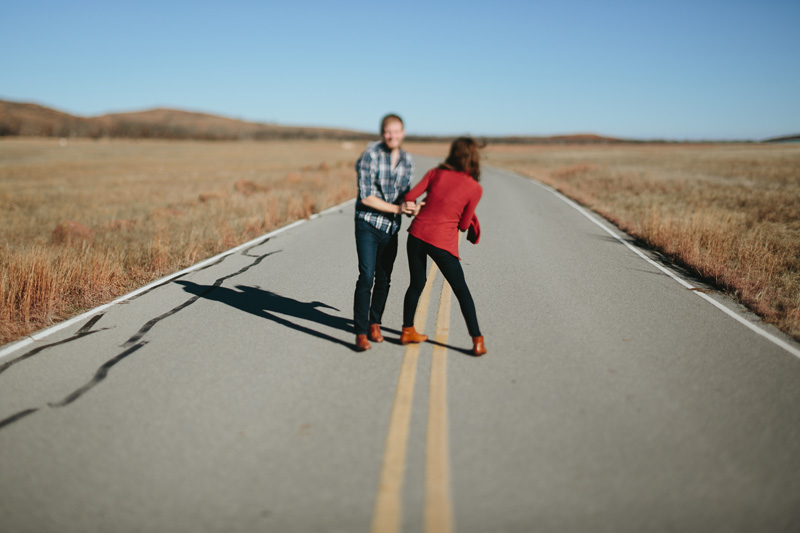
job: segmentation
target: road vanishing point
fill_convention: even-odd
[[[540,184],[512,173],[484,168],[480,244],[461,243],[462,261],[489,352],[481,358],[470,357],[471,342],[454,296],[432,266],[415,322],[431,339],[418,347],[399,345],[403,295],[408,283],[405,220],[383,327],[386,341],[361,354],[353,350],[352,303],[357,272],[352,201],[246,244],[30,338],[0,348],[0,531],[5,532],[501,532],[800,532],[800,347],[723,295],[708,290],[667,265],[605,221]],[[417,179],[437,161],[417,156]]]

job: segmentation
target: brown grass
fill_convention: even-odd
[[[64,148],[54,139],[7,139],[0,142],[0,344],[9,342],[286,224],[355,196],[354,163],[362,147],[360,143],[299,141],[283,142],[110,141],[70,140]],[[605,216],[626,231],[697,272],[794,337],[800,339],[800,145],[747,145],[491,145],[484,150],[484,164],[504,167],[541,180]],[[407,144],[408,151],[444,158],[448,144]],[[84,226],[84,236],[72,228],[56,243],[55,228],[66,221]]]
[[[800,145],[779,145],[744,144],[740,145],[652,145],[598,146],[490,146],[484,151],[485,163],[520,172],[548,184],[607,218],[628,233],[642,240],[730,294],[786,333],[800,340]]]
[[[299,141],[280,142],[112,141],[71,140],[63,147],[53,139],[7,139],[0,142],[0,345],[119,296],[147,283],[286,224],[356,196],[356,183],[353,165],[362,147],[359,143]],[[52,232],[64,222],[75,222],[77,227],[84,226],[84,234],[72,233],[60,238]]]

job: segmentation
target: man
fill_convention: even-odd
[[[404,195],[409,191],[413,173],[412,157],[400,148],[405,135],[403,120],[393,113],[382,118],[381,127],[382,141],[369,145],[357,162],[358,192],[355,216],[355,233],[359,272],[354,298],[354,318],[356,338],[356,350],[363,351],[371,348],[369,340],[381,343],[384,339],[380,330],[381,319],[388,295],[392,270],[397,253],[399,231],[403,214],[416,214],[414,208],[402,202]]]

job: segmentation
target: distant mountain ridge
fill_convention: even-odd
[[[778,137],[767,139],[763,142],[781,143],[786,142],[800,142],[800,134],[796,134],[794,135],[790,135]]]
[[[38,104],[13,102],[0,100],[0,136],[13,136],[145,138],[216,140],[319,139],[364,140],[375,138],[374,134],[342,129],[286,126],[251,122],[202,113],[162,108],[136,112],[108,114],[95,117],[81,117],[58,111]]]
[[[341,129],[287,126],[252,122],[203,113],[163,108],[134,112],[107,114],[95,117],[81,117],[59,111],[37,104],[6,101],[0,100],[0,136],[88,137],[93,138],[156,138],[173,139],[228,140],[326,139],[331,140],[371,140],[377,138],[376,134]],[[631,142],[592,134],[579,134],[544,137],[522,136],[484,137],[487,141],[503,143],[526,144],[587,144]],[[455,136],[440,136],[408,135],[407,141],[449,141]]]
[[[247,140],[316,139],[366,141],[377,139],[377,133],[332,128],[289,126],[252,122],[210,114],[165,108],[157,108],[143,111],[107,114],[94,117],[81,117],[33,103],[25,103],[0,100],[0,136],[80,137],[95,138],[145,138],[219,140]],[[508,144],[608,144],[646,142],[632,139],[620,139],[591,134],[548,136],[505,136],[481,137],[487,142]],[[407,141],[450,141],[455,136],[409,135]],[[785,142],[798,141],[800,134],[769,139],[765,142]]]

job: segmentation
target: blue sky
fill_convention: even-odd
[[[416,134],[543,135],[590,132],[615,137],[682,140],[758,139],[800,132],[800,2],[796,0],[708,1],[474,1],[448,2],[280,1],[86,1],[56,2],[3,0],[0,23],[0,99],[34,102],[83,116],[166,107],[213,113],[248,120],[293,125],[316,125],[374,131],[380,116],[392,110],[404,116],[407,132]]]

